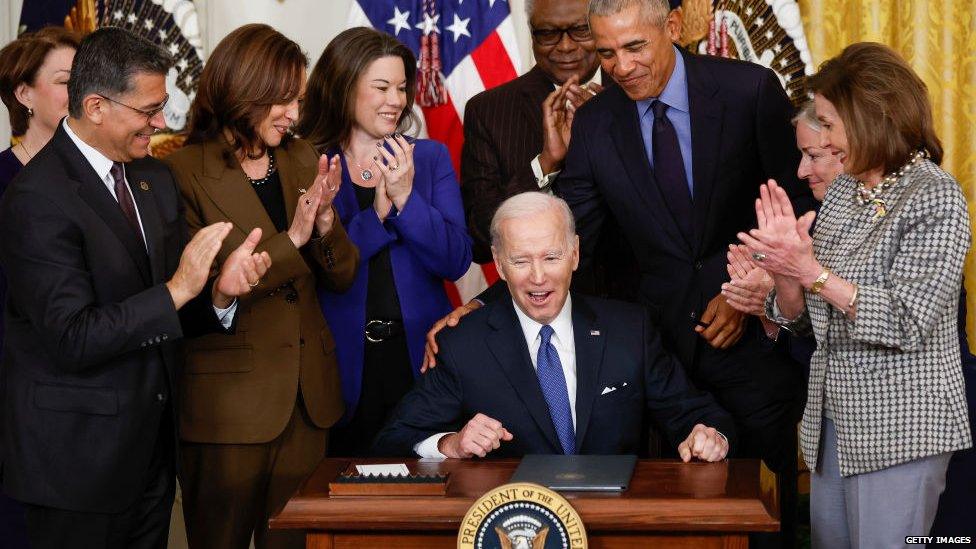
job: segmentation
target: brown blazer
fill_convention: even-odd
[[[272,260],[271,268],[253,292],[239,301],[234,335],[217,334],[196,339],[186,344],[186,364],[181,380],[182,401],[179,412],[179,430],[182,439],[191,442],[222,443],[261,443],[271,441],[283,431],[295,407],[299,389],[312,422],[326,429],[342,415],[344,409],[335,354],[335,342],[323,318],[316,292],[316,279],[334,291],[344,291],[352,284],[360,256],[337,217],[331,232],[323,238],[313,238],[298,251],[284,232],[279,233],[226,143],[220,140],[186,146],[165,158],[176,179],[186,207],[187,223],[191,232],[221,220],[235,224],[217,258],[222,263],[255,226],[264,230],[258,251],[268,251]],[[289,224],[292,219],[301,189],[309,186],[316,176],[318,155],[306,141],[295,140],[274,150]]]

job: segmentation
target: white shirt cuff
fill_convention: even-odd
[[[541,154],[533,158],[530,165],[536,180],[539,189],[549,191],[552,183],[560,172],[559,170],[549,174],[544,174],[539,159]]]
[[[413,447],[414,452],[421,458],[439,458],[443,459],[448,457],[439,451],[438,446],[439,440],[445,436],[454,433],[450,432],[446,432],[433,435],[422,441]]]
[[[229,329],[233,322],[236,313],[238,302],[235,298],[230,306],[224,309],[213,306],[214,311],[220,323],[225,329]]]

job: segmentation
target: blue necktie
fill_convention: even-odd
[[[669,208],[674,216],[681,231],[688,241],[693,243],[693,204],[689,189],[682,156],[676,131],[673,125],[666,115],[668,105],[659,100],[652,101],[650,110],[654,118],[652,130],[653,135],[652,142],[653,165],[656,179]]]
[[[557,351],[551,343],[551,338],[554,332],[551,326],[545,324],[540,331],[541,343],[537,356],[537,373],[544,396],[548,405],[551,417],[564,454],[573,454],[575,449],[575,430],[573,425],[568,392],[565,377]]]

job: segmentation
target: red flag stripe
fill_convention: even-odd
[[[499,276],[494,262],[487,262],[489,263],[481,264],[481,268],[484,275],[486,284],[489,286],[499,279]]]
[[[452,99],[449,95],[445,104],[433,107],[422,107],[429,137],[446,145],[451,156],[456,174],[460,174],[460,163],[461,153],[464,137],[462,122],[459,118]]]
[[[486,90],[498,85],[503,84],[517,77],[517,72],[512,63],[510,56],[497,32],[493,32],[470,54]]]

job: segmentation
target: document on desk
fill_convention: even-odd
[[[569,491],[623,491],[627,489],[637,461],[637,456],[633,455],[527,455],[522,460],[509,482],[530,482],[542,485],[554,490]]]
[[[382,464],[356,465],[357,472],[362,476],[409,476],[410,472],[405,464],[402,463],[398,464]]]

